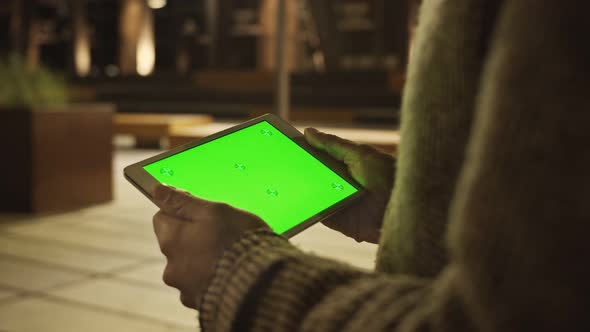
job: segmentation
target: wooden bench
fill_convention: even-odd
[[[149,147],[160,146],[161,140],[170,138],[170,133],[175,130],[189,127],[193,128],[208,124],[214,121],[210,115],[195,114],[167,114],[124,113],[114,115],[115,132],[118,134],[125,134],[134,136],[136,140],[136,146],[141,147]]]
[[[353,141],[360,143],[369,144],[385,152],[395,155],[397,154],[397,147],[400,141],[399,131],[391,129],[374,129],[354,128],[332,127],[318,126],[317,129],[323,132],[329,133]],[[238,123],[222,122],[216,122],[200,126],[192,126],[178,127],[171,130],[169,138],[170,140],[170,147],[175,147],[197,139],[202,138],[236,125]],[[299,131],[303,132],[306,126],[296,126]]]

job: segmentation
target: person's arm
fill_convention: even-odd
[[[588,239],[590,232],[590,144],[590,51],[583,38],[590,30],[590,20],[586,19],[590,4],[581,1],[513,0],[505,2],[493,49],[488,62],[472,141],[454,205],[451,221],[451,262],[436,279],[421,279],[403,275],[387,276],[372,274],[304,254],[277,236],[264,231],[250,234],[233,245],[219,262],[215,276],[206,293],[201,308],[201,321],[205,331],[474,331],[589,331],[590,327],[586,312],[590,304],[590,269],[586,261],[590,251]]]
[[[456,262],[461,266],[464,293],[470,295],[469,304],[480,320],[496,331],[590,331],[587,311],[590,306],[590,266],[587,261],[590,254],[590,124],[590,45],[586,42],[590,27],[590,3],[586,1],[506,0],[495,34],[495,43],[486,67],[472,140],[452,214],[454,224],[448,243],[454,249]]]
[[[464,331],[470,326],[463,313],[464,308],[454,288],[454,276],[450,273],[436,281],[408,276],[395,276],[381,275],[359,270],[340,263],[306,254],[292,246],[284,239],[268,231],[256,231],[247,235],[225,252],[217,267],[215,276],[199,307],[202,331],[271,331],[275,332],[300,331],[342,332],[365,331],[389,331],[402,326],[410,331],[416,331],[430,323],[431,314],[438,310],[441,331]],[[450,320],[445,319],[448,309]]]
[[[422,4],[413,51],[409,62],[408,77],[402,101],[401,130],[401,142],[397,165],[394,190],[386,214],[376,267],[379,272],[394,274],[401,273],[417,275],[423,277],[436,277],[450,261],[444,235],[450,226],[449,211],[463,163],[475,112],[475,100],[480,84],[482,70],[490,42],[490,37],[501,0],[459,0],[455,1],[427,1]]]

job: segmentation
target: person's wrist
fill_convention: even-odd
[[[257,229],[245,233],[243,237],[227,248],[222,257],[216,264],[212,279],[206,289],[198,306],[200,326],[204,330],[213,330],[227,328],[228,321],[219,319],[221,317],[233,317],[239,309],[241,301],[236,301],[237,298],[242,298],[249,290],[266,268],[282,257],[285,250],[293,247],[288,243],[287,239],[271,231],[264,229]]]
[[[233,268],[240,255],[245,253],[249,250],[259,245],[261,237],[281,237],[268,227],[256,227],[243,232],[236,240],[229,243],[224,247],[219,257],[213,267],[212,274],[205,286],[201,295],[196,300],[197,306],[197,310],[200,311],[206,300],[208,292],[212,292],[215,293],[219,291],[218,286],[211,289],[212,285],[217,284],[223,285],[231,275],[227,272]]]

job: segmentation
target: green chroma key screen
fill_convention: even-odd
[[[223,202],[258,215],[276,232],[281,234],[322,211],[357,192],[356,188],[302,148],[268,122],[263,121],[145,166],[145,170],[160,182],[189,192],[195,196],[207,200]]]

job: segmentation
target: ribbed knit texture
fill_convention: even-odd
[[[204,332],[249,331],[337,331],[341,332],[372,331],[437,331],[448,332],[477,331],[527,332],[590,331],[587,311],[590,306],[590,240],[590,44],[585,41],[590,32],[589,1],[513,0],[503,2],[488,0],[425,0],[404,103],[402,127],[403,141],[393,199],[386,215],[378,261],[379,271],[373,273],[303,253],[282,238],[265,230],[249,233],[225,252],[204,298],[199,315]]]
[[[443,235],[448,226],[449,209],[463,161],[475,107],[475,101],[486,51],[489,45],[490,26],[501,0],[462,0],[458,1],[425,1],[421,13],[408,74],[408,83],[404,91],[401,131],[402,137],[394,190],[385,217],[377,263],[377,271],[389,273],[408,273],[423,276],[435,276],[447,264],[448,256]]]

